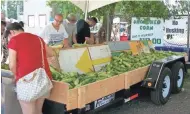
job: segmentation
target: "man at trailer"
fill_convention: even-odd
[[[77,43],[76,38],[77,31],[76,22],[77,20],[75,14],[72,14],[72,13],[68,15],[67,19],[63,20],[63,24],[65,28],[67,33],[68,33],[69,37],[68,38],[70,47],[71,46],[73,45],[71,44],[76,44]]]
[[[40,35],[41,39],[42,37],[46,43],[51,46],[62,45],[64,45],[64,47],[69,47],[68,40],[68,35],[65,29],[65,28],[62,23],[63,22],[63,18],[62,14],[56,14],[54,18],[54,22],[46,26]]]
[[[95,40],[91,38],[91,34],[90,27],[91,27],[95,26],[96,22],[91,18],[90,18],[86,21],[82,19],[78,20],[77,25],[77,35],[76,40],[77,38],[77,43],[82,44],[86,41],[87,42],[93,43],[94,41]]]

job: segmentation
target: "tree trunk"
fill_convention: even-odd
[[[113,20],[115,9],[116,4],[114,4],[109,13],[105,14],[103,18],[103,26],[102,24],[103,28],[103,30],[104,28],[106,33],[104,34],[106,34],[105,37],[105,42],[107,37],[108,37],[108,41],[110,41],[111,36],[111,32],[112,28]],[[107,26],[108,22],[106,21],[109,21],[109,29],[107,29],[108,25]]]

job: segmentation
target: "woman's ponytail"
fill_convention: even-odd
[[[13,30],[20,30],[24,31],[23,27],[24,23],[22,22],[17,23],[19,22],[17,22],[13,22],[15,23],[12,23],[7,26],[7,29],[8,31]]]
[[[18,23],[22,26],[20,27],[24,27],[24,25],[23,21],[21,21]]]

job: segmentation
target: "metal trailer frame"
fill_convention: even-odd
[[[66,105],[64,104],[57,103],[52,101],[46,100],[44,104],[43,110],[45,114],[92,114],[104,108],[118,104],[121,105],[124,103],[128,102],[140,96],[142,91],[145,91],[141,89],[143,88],[149,91],[150,91],[158,89],[157,86],[158,81],[160,77],[160,73],[162,72],[164,67],[168,67],[170,68],[177,62],[181,62],[185,65],[185,58],[182,56],[172,56],[170,57],[156,61],[155,61],[150,65],[149,70],[147,73],[148,74],[146,78],[142,81],[134,85],[129,89],[124,89],[117,92],[104,97],[85,105],[85,107],[81,109],[75,109],[67,112],[66,109]],[[148,83],[152,83],[152,86],[148,86]],[[185,68],[185,72],[187,71],[186,66]],[[150,75],[153,74],[155,75]]]

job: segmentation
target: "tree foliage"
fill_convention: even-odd
[[[58,13],[62,13],[65,18],[69,13],[74,13],[80,15],[80,18],[84,18],[84,12],[79,8],[73,4],[69,1],[65,1],[57,0],[58,1],[53,0],[49,0],[48,2],[47,0],[47,5],[51,7],[53,11],[52,10],[53,14]],[[108,5],[104,7],[100,8],[88,13],[89,16],[97,16],[95,17],[100,18],[106,14],[110,13],[111,11],[112,13],[115,6],[115,4],[111,4],[109,5]]]
[[[70,13],[74,13],[81,18],[84,17],[84,14],[81,9],[72,4],[70,1],[61,1],[49,0],[48,2],[47,0],[47,5],[51,7],[52,9],[52,16],[56,14],[56,13],[60,13],[63,14],[64,17],[68,17],[66,16]]]
[[[130,20],[130,18],[134,16],[137,17],[153,17],[168,18],[169,14],[169,10],[165,4],[161,1],[123,1],[115,3],[103,7],[95,10],[89,13],[90,16],[94,16],[100,18],[108,14],[111,15],[117,14],[122,15]],[[72,4],[71,2],[67,1],[57,1],[49,0],[47,4],[51,7],[52,7],[54,12],[60,12],[64,14],[65,17],[69,12],[71,12],[76,13],[81,15],[84,16],[84,14],[81,9]]]
[[[161,1],[124,1],[120,2],[118,6],[116,11],[117,11],[118,14],[122,14],[129,23],[131,19],[133,17],[154,17],[163,18],[165,19],[169,17],[169,10],[165,4]]]
[[[115,11],[115,6],[116,8],[117,3],[113,3],[111,4],[98,9],[94,10],[91,12],[89,12],[90,17],[91,16],[94,16],[100,19],[102,16],[113,15],[114,15]]]
[[[109,33],[111,33],[111,27],[113,20],[114,15],[123,15],[120,17],[124,17],[127,22],[130,23],[132,17],[153,17],[164,18],[168,18],[169,16],[169,10],[167,6],[161,1],[120,1],[103,7],[95,10],[91,12],[89,12],[88,16],[94,16],[98,18],[100,21],[100,19],[103,20],[103,27],[106,28],[108,23],[107,22],[108,14],[110,17],[109,24],[110,26]],[[63,14],[65,16],[72,12],[73,13],[81,15],[80,18],[84,18],[84,14],[81,9],[80,9],[68,1],[57,1],[49,0],[47,4],[53,9],[53,12],[59,12]]]
[[[19,6],[21,13],[23,10],[23,0],[19,0],[11,1],[13,0],[7,1],[7,9],[5,9],[5,1],[3,0],[1,2],[1,6],[2,12],[6,12],[4,11],[7,10],[7,15],[8,13],[7,17],[10,18],[18,19],[17,18],[17,7]]]
[[[171,15],[175,17],[180,17],[180,15],[186,15],[190,14],[190,1],[186,0],[179,0],[181,1],[176,1],[176,4],[174,5],[168,5],[168,6],[170,9],[170,15]]]

